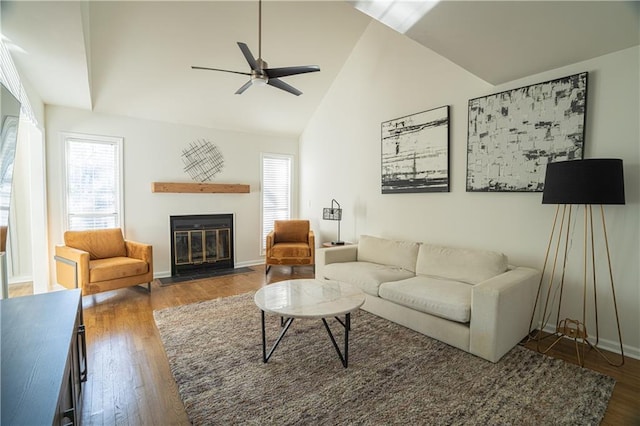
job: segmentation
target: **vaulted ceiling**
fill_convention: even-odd
[[[38,93],[44,103],[132,117],[260,133],[300,134],[372,19],[344,1],[264,1],[262,21],[262,57],[273,67],[314,64],[320,66],[322,72],[282,78],[304,93],[298,97],[271,87],[252,87],[240,96],[233,93],[248,80],[245,75],[193,70],[192,65],[248,72],[248,66],[236,43],[242,40],[258,57],[258,7],[256,1],[43,1],[1,1],[1,31],[21,74]],[[640,2],[598,1],[442,1],[406,33],[407,37],[438,53],[489,83],[496,85],[640,44]]]

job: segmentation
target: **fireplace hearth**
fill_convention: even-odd
[[[194,215],[170,216],[171,256],[171,271],[172,277],[203,275],[223,269],[234,269],[234,258],[233,233],[234,221],[233,214],[200,214]]]

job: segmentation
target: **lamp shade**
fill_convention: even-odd
[[[547,164],[542,202],[544,204],[625,204],[623,169],[622,159],[586,159],[557,162]]]
[[[329,208],[324,208],[323,211],[323,220],[334,220],[341,221],[342,211],[340,204],[334,199],[332,199],[331,207]]]

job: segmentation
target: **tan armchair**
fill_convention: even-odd
[[[125,240],[119,228],[81,231],[67,231],[64,235],[64,245],[56,245],[55,250],[56,272],[57,282],[67,288],[81,288],[83,296],[110,290],[147,283],[148,290],[151,291],[151,282],[153,278],[153,268],[152,249],[151,245]]]
[[[315,237],[308,220],[276,220],[274,223],[274,229],[266,237],[266,262],[265,275],[272,265],[287,265],[294,266],[315,264]]]

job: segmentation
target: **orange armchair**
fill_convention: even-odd
[[[81,288],[83,296],[110,290],[147,283],[150,292],[153,272],[152,246],[128,240],[124,240],[121,229],[117,228],[96,230],[78,231],[67,231],[64,235],[64,245],[56,245],[55,250],[56,272],[57,282],[67,288]]]
[[[308,220],[276,220],[274,223],[274,229],[266,237],[266,262],[265,275],[272,265],[288,265],[292,266],[309,265],[313,266],[315,263],[315,237]]]

